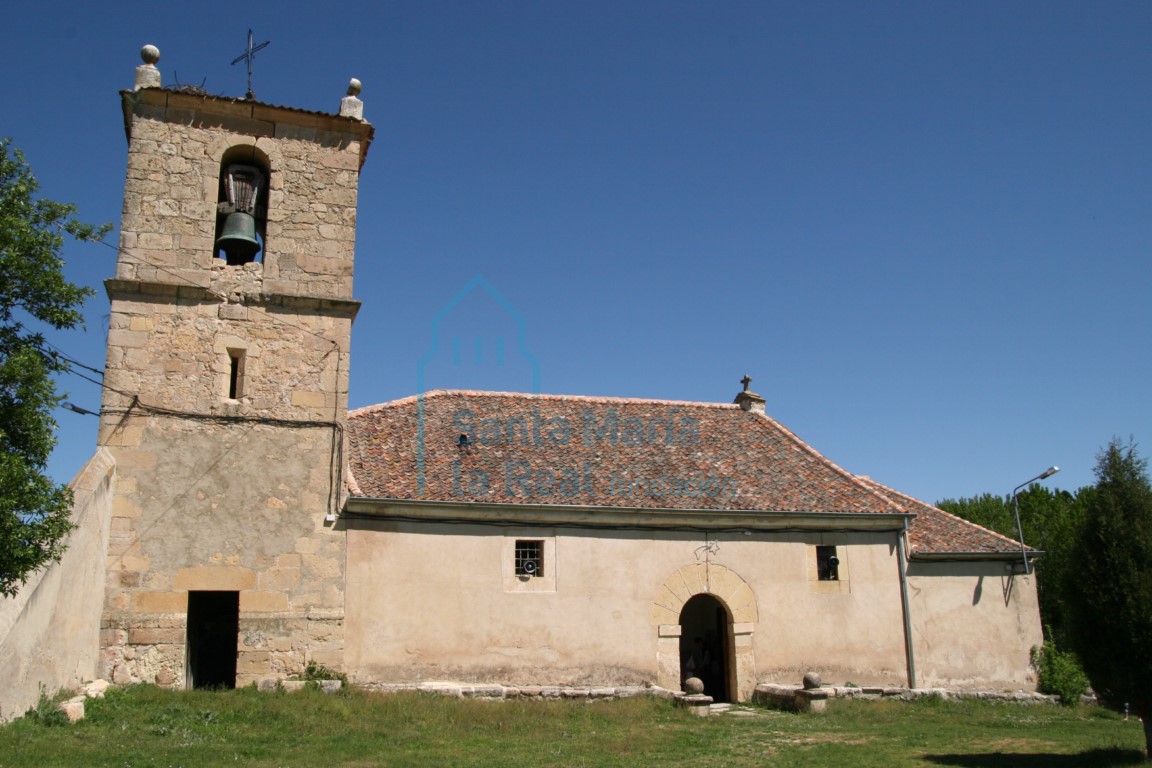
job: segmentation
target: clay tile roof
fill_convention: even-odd
[[[910,554],[914,556],[932,554],[988,553],[1021,554],[1021,546],[1018,542],[876,482],[867,477],[857,477],[863,482],[916,515],[910,526],[909,533]]]
[[[651,400],[440,390],[351,412],[348,424],[350,495],[364,498],[673,509],[713,509],[781,512],[902,514],[904,505],[833,464],[769,417],[731,405]]]
[[[636,399],[441,390],[351,411],[348,422],[348,491],[352,497],[374,499],[569,505],[659,509],[728,510],[836,514],[914,514],[909,531],[911,555],[983,554],[1004,555],[1019,552],[1019,543],[860,475],[853,475],[835,465],[767,415],[743,410],[738,405]]]

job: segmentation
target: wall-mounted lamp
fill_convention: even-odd
[[[73,412],[83,415],[88,415],[99,416],[99,413],[81,407],[67,401],[61,403],[62,407]]]
[[[1059,472],[1059,467],[1053,466],[1037,476],[1019,485],[1013,489],[1012,497],[1015,517],[1023,562],[1025,575],[1031,574],[1031,570],[1027,555],[1027,551],[1024,540],[1018,506],[1018,496],[1020,489],[1025,487],[1036,481],[1045,479]]]

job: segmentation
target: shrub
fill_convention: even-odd
[[[1048,640],[1041,646],[1032,647],[1031,656],[1032,664],[1039,674],[1039,689],[1041,693],[1058,696],[1062,705],[1071,706],[1079,703],[1081,696],[1087,691],[1089,682],[1076,656],[1072,653],[1058,650],[1052,641]]]
[[[33,721],[45,726],[62,726],[70,724],[67,715],[58,706],[58,697],[49,697],[43,684],[41,683],[39,697],[37,704],[27,710],[24,716],[28,720]]]
[[[330,680],[337,680],[341,681],[344,687],[348,687],[348,679],[346,674],[331,669],[314,661],[309,661],[306,666],[302,679],[308,682]]]

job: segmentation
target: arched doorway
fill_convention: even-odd
[[[657,635],[656,681],[658,686],[671,690],[680,690],[682,680],[681,645],[695,640],[690,627],[682,627],[684,608],[696,597],[711,598],[713,611],[711,625],[715,626],[715,609],[717,605],[724,609],[728,622],[723,632],[717,634],[726,641],[721,660],[726,669],[721,681],[726,685],[725,695],[729,701],[745,701],[751,699],[757,681],[752,639],[759,620],[756,596],[748,583],[735,572],[720,564],[704,562],[687,565],[670,574],[657,590],[651,606],[650,621]],[[708,628],[701,623],[701,630]],[[689,616],[695,615],[695,607]]]
[[[732,630],[732,617],[724,603],[710,594],[701,593],[690,598],[683,606],[678,620],[681,627],[680,644],[680,661],[683,678],[698,677],[704,682],[705,692],[717,702],[732,702],[734,661]]]

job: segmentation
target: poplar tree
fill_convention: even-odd
[[[1152,756],[1152,664],[1148,658],[1152,648],[1152,490],[1147,471],[1148,461],[1138,455],[1135,444],[1114,440],[1098,454],[1095,471],[1097,482],[1086,501],[1084,522],[1075,550],[1075,567],[1068,572],[1073,645],[1081,659],[1094,689],[1109,704],[1119,707],[1129,703],[1143,719],[1147,756]]]

